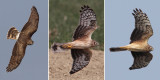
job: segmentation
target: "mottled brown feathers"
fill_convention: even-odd
[[[92,52],[88,49],[71,49],[71,53],[73,60],[72,68],[70,72],[70,74],[73,74],[81,70],[89,64],[92,54]]]
[[[33,44],[33,41],[31,39],[32,35],[37,31],[38,27],[39,19],[39,15],[36,8],[33,6],[31,10],[31,12],[28,22],[26,23],[21,31],[21,32],[17,41],[15,44],[13,49],[11,58],[7,68],[6,69],[7,72],[10,72],[15,69],[19,66],[25,54],[25,52],[27,45],[29,45]],[[8,33],[11,34],[11,32]],[[10,28],[13,29],[15,28]]]
[[[133,13],[132,13],[135,19],[135,28],[131,35],[130,40],[131,38],[131,43],[135,41],[137,41],[142,40],[140,41],[144,40],[144,41],[149,39],[153,34],[153,31],[148,17],[145,13],[141,12],[143,11],[139,9],[139,11],[136,7],[136,10],[132,10],[135,12]]]
[[[147,52],[135,52],[131,51],[132,55],[134,59],[133,65],[129,68],[131,70],[135,69],[139,69],[145,67],[149,64],[153,57],[153,55],[151,53]]]
[[[94,11],[88,6],[83,5],[85,6],[81,7],[80,13],[80,17],[79,24],[74,33],[73,38],[75,40],[84,36],[85,36],[86,33],[90,31],[88,30],[94,29],[92,28],[97,27],[96,24],[96,15]],[[89,35],[92,34],[91,32]]]

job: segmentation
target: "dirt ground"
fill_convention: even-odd
[[[88,66],[84,68],[80,71],[74,74],[70,75],[69,73],[72,66],[72,62],[73,62],[70,51],[68,51],[64,53],[52,53],[51,49],[49,52],[49,80],[104,80],[104,51],[102,51],[92,50],[92,57]]]

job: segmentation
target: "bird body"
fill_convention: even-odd
[[[19,66],[25,54],[25,52],[27,45],[32,45],[33,43],[32,39],[31,38],[33,34],[37,31],[38,27],[39,19],[39,15],[37,10],[35,6],[34,5],[31,9],[31,13],[27,23],[24,26],[21,31],[22,32],[18,32],[18,30],[14,27],[10,28],[10,30],[9,30],[7,35],[7,39],[12,39],[17,40],[14,46],[12,51],[12,55],[10,59],[10,61],[6,69],[7,72],[10,72],[15,69]]]
[[[147,42],[147,44],[144,42],[138,42],[136,43],[132,43],[128,45],[120,47],[113,47],[109,49],[114,52],[117,51],[124,51],[125,50],[137,52],[146,52],[154,50],[153,49],[149,47],[151,47]],[[142,47],[142,45],[143,45],[143,46]]]
[[[148,44],[148,42],[149,38],[153,35],[153,31],[148,17],[145,12],[144,14],[140,8],[138,11],[137,7],[134,11],[133,9],[134,13],[132,13],[135,19],[135,28],[132,33],[130,39],[131,40],[129,45],[124,46],[120,47],[111,47],[110,50],[112,52],[120,51],[124,51],[126,50],[131,51],[131,53],[134,59],[133,65],[128,69],[132,70],[135,69],[139,69],[145,67],[149,64],[152,59],[153,56],[152,55],[150,52],[151,51],[153,51],[153,47]]]
[[[71,54],[73,59],[73,63],[72,68],[70,72],[70,74],[71,74],[75,73],[79,71],[88,65],[90,61],[92,54],[92,53],[89,48],[94,47],[100,44],[94,40],[91,39],[92,33],[100,26],[97,26],[96,21],[96,16],[93,10],[88,6],[83,5],[85,6],[81,7],[80,13],[80,17],[79,24],[75,31],[73,35],[73,39],[72,42],[62,43],[53,43],[53,45],[51,47],[53,52],[62,52],[63,50],[65,51],[67,49],[71,49]]]

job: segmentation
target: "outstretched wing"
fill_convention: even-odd
[[[96,15],[92,9],[88,6],[83,5],[85,6],[83,7],[81,7],[80,14],[80,19],[79,24],[74,33],[73,38],[75,40],[82,37],[86,35],[89,37],[91,37],[91,36],[95,29],[96,26],[97,28],[96,23]]]
[[[136,7],[136,10],[132,10],[135,12],[133,13],[132,13],[135,19],[135,28],[131,35],[130,40],[131,38],[131,43],[135,41],[141,41],[139,40],[143,41],[147,40],[153,35],[153,31],[148,17],[145,12],[144,14],[140,8],[139,11]]]
[[[19,41],[18,40],[15,44],[13,49],[11,58],[7,68],[6,69],[7,72],[10,72],[18,67],[22,60],[25,54],[26,47],[27,45],[22,43]]]
[[[129,69],[131,70],[135,69],[139,69],[145,67],[149,64],[153,57],[151,53],[147,52],[135,52],[131,51],[132,55],[134,59],[134,63],[133,64]]]
[[[90,61],[92,54],[92,52],[88,49],[71,49],[72,59],[73,57],[73,63],[72,68],[70,72],[70,74],[72,74],[78,71],[79,71],[88,65]]]
[[[23,33],[27,36],[31,37],[37,30],[38,28],[39,19],[39,15],[35,6],[34,5],[31,9],[31,12],[28,22],[26,23],[21,31]]]

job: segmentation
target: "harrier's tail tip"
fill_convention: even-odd
[[[64,43],[53,43],[51,46],[52,51],[53,53],[57,53],[66,51],[66,49],[64,49],[60,46]]]
[[[109,49],[111,50],[109,51],[114,52],[119,51],[123,51],[127,50],[127,49],[119,47],[113,47]]]
[[[19,36],[19,32],[15,27],[11,27],[8,31],[7,35],[7,39],[13,39],[17,40]]]

